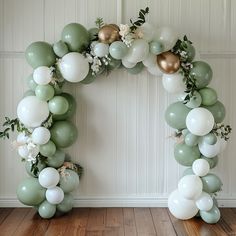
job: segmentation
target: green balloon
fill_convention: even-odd
[[[51,218],[55,215],[56,211],[56,205],[50,204],[46,199],[45,201],[41,203],[38,209],[38,212],[41,217],[45,219],[47,219]]]
[[[20,202],[26,205],[27,205],[31,206],[40,204],[45,198],[46,189],[42,187],[39,183],[37,178],[29,177],[25,179],[19,184],[19,185],[17,189],[17,196]]]
[[[203,141],[204,142],[210,145],[214,145],[217,141],[217,138],[215,134],[211,133],[208,134],[202,137]]]
[[[47,165],[48,166],[56,168],[58,168],[62,166],[65,160],[65,153],[60,150],[56,150],[55,154],[52,156],[48,156],[46,161]]]
[[[200,158],[200,152],[197,146],[191,147],[183,143],[178,143],[180,144],[176,144],[174,150],[174,154],[176,161],[180,164],[184,166],[192,166],[192,165],[195,160]]]
[[[88,30],[90,41],[94,41],[98,39],[98,35],[99,29],[97,28],[92,28]]]
[[[224,120],[226,111],[225,108],[225,106],[219,101],[217,101],[214,105],[210,106],[204,106],[204,108],[208,109],[212,114],[216,123],[220,123]]]
[[[35,91],[36,88],[38,84],[34,81],[33,76],[33,74],[31,74],[27,77],[26,77],[25,81],[26,81],[28,87],[33,91]]]
[[[194,175],[194,173],[191,167],[190,167],[186,169],[185,169],[182,175],[182,177],[186,176],[187,175]]]
[[[77,173],[75,171],[67,169],[66,171],[65,169],[65,175],[61,176],[60,177],[59,185],[60,187],[64,192],[64,193],[68,193],[73,191],[78,187],[79,183],[79,177]]]
[[[38,177],[39,172],[41,172],[43,168],[44,169],[46,166],[46,164],[41,161],[40,160],[37,164],[38,172],[36,175],[31,171],[32,165],[33,165],[31,161],[26,161],[25,164],[25,168],[28,174],[33,177]]]
[[[47,101],[53,98],[54,94],[54,90],[53,86],[52,86],[48,84],[46,85],[38,85],[35,90],[35,95],[41,100]]]
[[[205,62],[201,61],[196,61],[192,63],[193,67],[190,71],[190,75],[194,77],[196,80],[196,85],[199,89],[207,86],[210,82],[212,78],[212,70],[210,66]]]
[[[212,209],[208,211],[200,211],[200,215],[203,220],[207,223],[209,224],[213,224],[217,223],[220,219],[221,214],[220,213],[219,208],[218,210],[217,206],[213,205]]]
[[[51,131],[51,138],[58,148],[64,148],[68,147],[73,144],[77,137],[78,136],[77,129],[71,122],[67,121],[58,121],[54,123],[50,131]]]
[[[31,96],[35,96],[35,92],[31,90],[27,90],[24,94],[23,97]]]
[[[130,68],[126,68],[127,72],[131,74],[138,74],[143,70],[144,66],[142,62],[137,63],[134,67]]]
[[[186,128],[186,122],[185,122],[188,112],[189,114],[190,109],[187,107],[181,102],[177,102],[170,104],[165,113],[165,119],[169,126],[170,126],[173,128],[180,130]]]
[[[71,210],[73,206],[73,197],[72,195],[68,193],[69,194],[65,194],[64,197],[63,201],[59,204],[57,206],[57,210],[59,210],[61,212],[65,213],[71,211]]]
[[[126,45],[121,41],[116,41],[112,43],[109,48],[109,52],[111,56],[115,59],[119,59],[117,60],[124,58],[128,52],[128,49]]]
[[[185,144],[189,146],[196,146],[197,145],[199,140],[199,136],[197,136],[191,133],[188,133],[185,137]]]
[[[53,46],[54,53],[59,57],[61,58],[62,57],[69,52],[69,50],[67,46],[64,42],[60,40],[61,41],[56,42]]]
[[[210,173],[205,176],[201,177],[203,185],[203,191],[207,192],[208,193],[214,193],[221,190],[222,185],[223,185],[219,177],[214,174]]]
[[[149,49],[152,54],[157,55],[163,52],[164,52],[164,46],[161,42],[157,41],[152,41],[149,46]]]
[[[38,41],[40,42],[35,42],[29,45],[26,50],[25,52],[25,56],[27,61],[34,69],[40,66],[47,66],[49,67],[55,64],[56,60],[56,57],[53,51],[53,49],[51,45],[45,42],[42,42]]]
[[[187,42],[185,42],[185,46],[186,58],[185,56],[186,60],[186,61],[190,62],[194,59],[195,55],[195,49],[191,43]]]
[[[61,37],[63,42],[65,42],[68,46],[69,50],[73,52],[81,52],[85,49],[86,49],[89,44],[90,37],[88,32],[85,27],[80,24],[76,23],[71,23],[67,25],[63,29]]]
[[[202,102],[202,100],[201,96],[196,90],[193,95],[190,99],[190,101],[186,103],[186,106],[190,108],[196,108],[200,106]]]
[[[40,145],[39,149],[41,154],[46,157],[51,156],[53,156],[55,154],[56,150],[56,146],[50,139],[46,144]]]
[[[67,101],[69,105],[68,109],[65,114],[59,115],[53,115],[53,120],[65,120],[72,117],[75,113],[76,107],[76,102],[74,98],[71,94],[67,93],[63,93],[59,95],[63,97],[67,100]]]
[[[190,133],[188,129],[186,129],[188,128],[184,129],[181,131],[183,136],[186,137],[187,134]]]
[[[216,103],[218,98],[217,94],[215,90],[209,87],[205,87],[207,88],[200,89],[199,92],[201,96],[202,100],[202,105],[210,106],[215,104]]]
[[[89,84],[93,82],[96,78],[96,75],[91,74],[94,72],[90,69],[89,72],[85,78],[85,80],[84,78],[81,82],[80,80],[80,83],[85,84]]]
[[[121,60],[113,59],[115,58],[109,58],[111,59],[108,63],[108,70],[112,70],[117,69],[119,68],[121,64]]]
[[[208,162],[211,169],[215,167],[218,163],[218,156],[216,156],[212,158],[208,158],[204,156],[201,156],[201,158],[206,160]]]
[[[56,96],[54,97],[50,100],[48,104],[49,110],[52,113],[57,115],[61,115],[66,113],[69,107],[69,103],[68,103],[67,99],[62,96]]]

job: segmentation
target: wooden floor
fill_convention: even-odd
[[[220,221],[214,225],[205,224],[201,219],[196,218],[186,221],[181,221],[176,219],[170,214],[166,208],[75,208],[69,214],[49,220],[45,220],[40,218],[34,209],[28,208],[0,208],[0,236],[7,236],[16,235],[29,236],[34,235],[38,236],[43,235],[54,236],[65,235],[63,236],[84,235],[98,235],[111,235],[109,236],[124,235],[131,236],[136,235],[149,236],[153,235],[164,236],[171,236],[175,235],[186,236],[193,236],[197,235],[206,236],[215,236],[236,235],[236,209],[221,209],[222,217]]]

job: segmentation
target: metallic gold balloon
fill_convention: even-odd
[[[180,67],[180,60],[178,56],[171,52],[165,52],[158,55],[157,56],[157,63],[159,67],[162,72],[168,74],[172,74],[178,71]]]
[[[113,24],[108,24],[110,25],[105,25],[99,29],[98,36],[100,42],[109,44],[115,41],[118,41],[120,38],[119,31],[119,27],[117,25]]]

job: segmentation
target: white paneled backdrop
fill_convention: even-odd
[[[164,122],[164,110],[173,98],[166,94],[162,87],[161,80],[150,75],[145,71],[138,75],[130,75],[124,70],[119,70],[106,77],[101,77],[90,85],[67,86],[67,88],[76,98],[78,106],[76,115],[74,119],[79,131],[79,137],[76,143],[67,151],[74,161],[78,161],[84,168],[84,175],[81,180],[79,189],[75,194],[75,206],[166,206],[168,194],[175,189],[183,168],[178,166],[173,157],[173,142],[169,137],[172,131]],[[31,68],[26,64],[23,53],[28,44],[34,41],[44,40],[52,43],[60,39],[60,33],[64,25],[71,22],[80,22],[88,28],[93,27],[97,16],[103,17],[105,22],[114,23],[128,23],[130,18],[135,18],[140,8],[150,7],[149,21],[158,26],[169,25],[175,27],[179,31],[180,35],[187,34],[199,50],[201,59],[205,60],[212,66],[214,73],[212,85],[218,92],[220,100],[226,104],[227,113],[226,122],[231,124],[234,131],[227,149],[220,157],[219,166],[213,171],[218,173],[224,183],[223,190],[219,196],[220,204],[226,206],[236,206],[236,130],[235,108],[236,90],[236,1],[230,0],[120,0],[0,0],[0,118],[1,124],[5,115],[15,118],[17,105],[27,87],[23,80],[31,73]],[[17,200],[15,192],[19,181],[26,176],[24,166],[15,152],[11,147],[11,141],[4,141],[0,140],[0,206],[22,206]]]

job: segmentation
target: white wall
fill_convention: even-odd
[[[182,170],[175,161],[173,155],[173,141],[167,137],[173,132],[164,122],[163,115],[166,107],[173,99],[164,92],[160,79],[155,78],[144,72],[137,76],[129,75],[123,70],[119,70],[106,77],[100,78],[92,84],[87,86],[68,86],[67,88],[77,98],[78,107],[75,121],[79,130],[79,138],[72,148],[68,150],[74,161],[80,162],[84,167],[85,173],[75,197],[77,206],[120,206],[124,205],[135,206],[158,206],[165,205],[168,193],[175,189]],[[226,122],[235,127],[236,71],[236,45],[235,41],[236,7],[236,1],[224,0],[135,0],[131,1],[119,0],[21,0],[0,0],[0,110],[1,124],[5,115],[12,117],[16,117],[16,106],[26,87],[23,82],[25,77],[32,71],[24,60],[23,52],[29,43],[40,40],[48,41],[52,43],[60,38],[60,33],[64,25],[70,22],[79,22],[90,28],[97,16],[103,17],[105,22],[114,23],[120,21],[127,24],[130,18],[135,18],[140,8],[148,5],[150,9],[149,21],[159,26],[168,25],[175,27],[182,34],[187,34],[199,50],[201,58],[211,64],[214,74],[212,86],[217,89],[221,101],[226,104],[227,112]],[[15,192],[18,183],[25,175],[24,167],[19,158],[11,147],[11,141],[0,141],[0,206],[14,206],[19,205],[16,199]],[[236,173],[235,169],[236,133],[234,131],[227,149],[221,157],[219,165],[215,170],[219,175],[224,183],[223,191],[219,196],[221,205],[231,206],[236,205]]]

